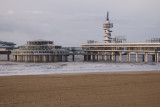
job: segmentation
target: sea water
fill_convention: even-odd
[[[122,72],[139,71],[160,71],[160,64],[154,64],[156,63],[151,61],[147,64],[143,63],[145,62],[139,61],[139,63],[135,63],[134,58],[131,58],[132,62],[130,63],[124,62],[126,61],[119,63],[121,62],[102,61],[96,62],[84,62],[82,57],[78,57],[77,60],[75,57],[75,62],[71,61],[71,59],[70,57],[68,62],[62,62],[44,63],[30,63],[20,62],[4,61],[0,61],[0,76],[4,76],[19,75],[32,75],[51,74],[60,74],[79,73],[87,73],[106,72]]]

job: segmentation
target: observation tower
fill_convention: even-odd
[[[105,23],[103,24],[103,28],[105,31],[105,37],[104,35],[105,39],[106,40],[104,40],[106,44],[109,43],[111,43],[111,34],[112,30],[111,32],[110,28],[113,28],[113,23],[110,23],[109,18],[109,12],[107,12],[107,17]]]

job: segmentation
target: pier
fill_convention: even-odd
[[[99,43],[92,41],[93,42],[84,43],[81,45],[84,52],[84,61],[98,61],[102,60],[106,61],[109,60],[113,62],[117,61],[117,56],[119,56],[118,60],[120,61],[118,62],[122,62],[122,56],[125,55],[127,56],[127,62],[131,62],[131,53],[135,53],[136,59],[137,64],[139,61],[138,56],[141,55],[142,55],[142,60],[146,63],[148,63],[148,55],[152,55],[152,61],[155,61],[155,63],[159,63],[160,46],[160,42],[159,41],[160,39],[156,39],[149,41],[151,42],[141,43],[128,43],[127,44],[126,39],[122,38],[112,38],[111,36],[111,32],[113,32],[109,29],[113,28],[113,22],[112,24],[109,20],[109,12],[107,12],[107,17],[105,23],[103,24],[103,28],[105,31],[105,43]]]
[[[72,56],[72,61],[75,61],[75,56],[78,55],[83,55],[83,52],[82,47],[63,47],[61,48],[69,51],[69,56]]]
[[[140,55],[144,56],[142,57],[145,63],[148,63],[148,55],[152,55],[152,60],[156,62],[154,63],[159,63],[160,47],[160,43],[112,43],[106,44],[101,43],[97,43],[95,44],[82,44],[83,49],[84,53],[84,60],[87,61],[99,61],[100,59],[105,61],[110,60],[113,62],[116,61],[116,56],[119,56],[119,62],[122,62],[122,55],[126,55],[127,57],[127,62],[131,62],[131,53],[135,53],[136,59],[137,64],[139,60],[138,57]]]
[[[16,44],[9,42],[4,42],[0,41],[0,54],[6,54],[7,56],[7,60],[10,60],[9,56],[12,53],[14,59],[12,60],[19,62],[59,62],[68,61],[68,56],[72,56],[72,61],[75,61],[75,56],[78,55],[83,55],[84,57],[84,61],[108,61],[117,62],[115,61],[123,62],[123,57],[121,56],[126,56],[126,61],[130,63],[132,59],[131,60],[131,55],[135,55],[135,62],[137,63],[141,60],[146,63],[148,63],[148,58],[150,55],[155,63],[159,63],[160,47],[160,38],[155,38],[143,43],[127,43],[125,38],[121,37],[114,37],[116,38],[111,37],[111,28],[113,28],[113,23],[110,22],[109,17],[109,12],[107,12],[107,15],[105,23],[103,24],[103,28],[105,32],[104,38],[105,37],[104,43],[99,43],[96,41],[92,40],[88,40],[88,42],[81,45],[81,47],[62,47],[57,45],[57,46],[53,44],[53,41],[46,41],[42,40],[32,41],[28,41],[26,45],[20,46],[19,45],[19,49],[17,49],[13,46]],[[140,54],[142,59],[139,59]],[[17,50],[13,50],[14,49],[15,49]],[[13,51],[11,52],[12,49]]]
[[[35,40],[37,41],[29,41],[28,40],[27,45],[21,46],[20,45],[18,50],[14,50],[13,49],[12,54],[14,58],[14,61],[21,62],[66,62],[67,60],[67,56],[69,55],[68,51],[64,49],[59,49],[62,47],[54,45],[53,42],[54,41]]]
[[[15,44],[16,46],[16,44],[12,42],[8,42],[0,41],[0,55],[7,55],[7,61],[11,60],[10,59],[11,50],[16,49]]]

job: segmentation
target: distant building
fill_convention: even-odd
[[[160,38],[153,38],[151,39],[146,41],[146,42],[151,43],[160,43]]]
[[[11,42],[0,41],[0,54],[4,54],[5,55],[6,53],[7,57],[8,62],[10,59],[11,50],[16,49],[15,45],[17,45],[15,43]]]
[[[14,61],[23,62],[58,62],[67,61],[67,57],[69,54],[69,52],[67,50],[63,49],[61,49],[61,46],[57,46],[53,44],[53,41],[46,41],[42,40],[38,40],[36,41],[28,41],[26,45],[22,46],[21,47],[20,45],[18,50],[14,50],[13,49],[12,54],[14,58]]]
[[[0,41],[0,51],[7,51],[12,50],[16,48],[15,46],[16,44],[12,42],[10,42]]]
[[[92,43],[90,44],[95,43],[99,43],[96,41],[92,40],[88,40],[87,43]]]
[[[114,38],[111,38],[111,43],[125,43],[126,42],[126,38],[123,36],[118,36]]]

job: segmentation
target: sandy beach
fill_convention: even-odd
[[[152,71],[147,72],[133,72],[111,73],[101,73],[79,74],[71,74],[49,75],[44,75],[22,76],[0,76],[0,107],[160,107],[160,72]]]

